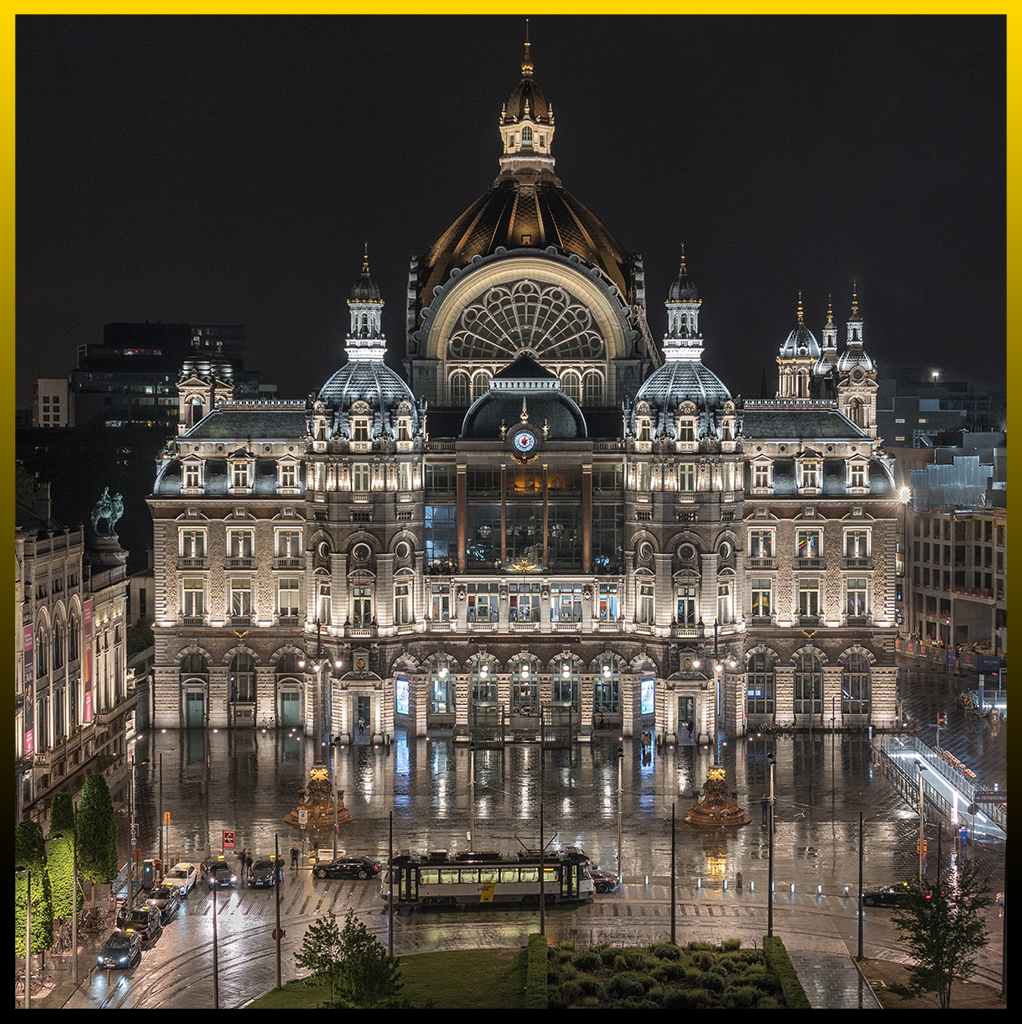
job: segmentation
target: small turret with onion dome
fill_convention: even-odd
[[[689,276],[683,254],[678,276],[670,287],[666,304],[668,315],[668,331],[663,343],[664,364],[652,373],[640,388],[626,418],[626,431],[641,444],[659,437],[679,441],[695,443],[704,438],[733,440],[734,405],[730,392],[718,377],[702,363],[703,339],[699,332],[698,315],[701,302],[694,284]]]
[[[858,309],[857,294],[857,288],[853,283],[853,291],[852,308],[847,325],[846,348],[837,361],[837,370],[841,373],[848,373],[856,366],[861,367],[865,373],[875,372],[875,367],[872,360],[865,352],[863,346],[863,321]]]
[[[385,364],[386,340],[382,332],[381,315],[384,304],[379,287],[371,275],[366,251],[361,274],[352,288],[347,302],[350,318],[350,329],[345,342],[346,362],[329,379],[310,403],[309,416],[309,431],[314,440],[323,442],[335,439],[369,447],[381,440],[410,441],[422,435],[425,414],[407,385],[395,371]]]

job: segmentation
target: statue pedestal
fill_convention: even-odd
[[[714,765],[709,769],[702,801],[696,793],[692,807],[683,815],[683,821],[693,826],[713,828],[742,826],[751,822],[751,817],[728,796],[726,789],[725,770],[721,765]]]

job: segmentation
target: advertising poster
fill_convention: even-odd
[[[24,626],[24,639],[23,643],[24,659],[24,753],[26,757],[30,757],[34,752],[34,643],[33,624]]]
[[[92,600],[88,599],[83,604],[83,656],[82,673],[84,700],[83,715],[83,723],[88,725],[93,719],[93,629]]]

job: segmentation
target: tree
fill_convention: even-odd
[[[908,993],[936,992],[942,1009],[949,1008],[953,980],[966,981],[975,967],[975,954],[988,942],[982,911],[993,903],[986,880],[979,882],[972,866],[968,864],[956,874],[937,883],[910,883],[906,897],[892,917],[893,923],[905,933],[906,940],[915,962],[909,969]]]
[[[79,876],[101,886],[116,879],[118,868],[117,845],[117,824],[107,783],[101,774],[87,776],[83,786],[78,815],[79,867]]]
[[[302,947],[296,954],[296,963],[311,972],[311,980],[329,982],[330,998],[326,1006],[332,1008],[376,1008],[393,1004],[401,987],[398,971],[398,959],[389,957],[384,947],[355,916],[354,910],[348,910],[343,930],[338,930],[335,915],[331,914],[310,926],[303,939]]]
[[[77,839],[75,832],[75,814],[71,794],[58,792],[51,803],[48,859],[47,861],[52,889],[54,917],[59,920],[69,919],[75,911],[72,894],[74,879],[74,852]],[[77,909],[81,909],[83,898],[79,890]]]
[[[311,925],[303,938],[301,949],[295,955],[296,965],[310,971],[310,981],[318,982],[325,980],[329,983],[331,1003],[334,1000],[341,967],[341,936],[336,921],[336,916],[332,912],[327,916],[318,920]]]
[[[16,826],[14,835],[15,867],[25,871],[16,871],[15,886],[15,954],[19,957],[25,957],[26,912],[28,905],[29,873],[31,877],[31,953],[45,952],[54,942],[52,903],[49,876],[46,866],[46,845],[41,826],[35,821],[23,821]]]
[[[354,910],[349,909],[341,935],[342,969],[340,976],[339,992],[346,1004],[359,1008],[380,1007],[397,998],[401,985],[398,959],[390,957],[384,947],[355,916]]]

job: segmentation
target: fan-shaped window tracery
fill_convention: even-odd
[[[558,284],[533,281],[528,278],[492,286],[462,310],[449,339],[448,356],[454,359],[494,359],[509,362],[525,350],[545,360],[603,358],[606,341],[587,304]]]

